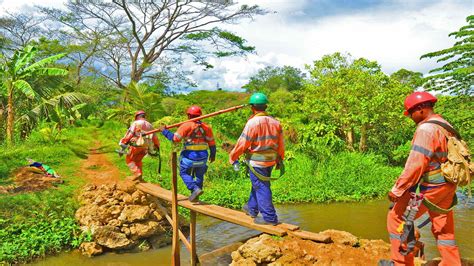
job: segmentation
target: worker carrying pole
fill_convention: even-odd
[[[146,132],[145,134],[152,134],[156,132],[161,132],[169,140],[176,143],[183,141],[184,143],[180,156],[180,174],[184,183],[190,192],[189,201],[194,202],[199,201],[199,197],[203,192],[203,188],[204,176],[207,171],[207,161],[214,162],[216,154],[216,148],[212,130],[207,124],[201,121],[201,119],[236,110],[245,107],[246,105],[237,106],[211,113],[206,115],[202,115],[202,111],[200,107],[195,105],[188,108],[186,112],[189,120],[168,126],[164,125],[157,129]],[[174,127],[179,127],[175,133],[167,130]]]

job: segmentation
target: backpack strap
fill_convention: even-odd
[[[440,121],[434,120],[429,120],[423,123],[429,123],[436,124],[440,126],[446,130],[454,135],[458,140],[462,140],[462,138],[460,134],[452,127],[446,123]]]

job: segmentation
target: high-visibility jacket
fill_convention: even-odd
[[[133,139],[135,139],[139,137],[141,132],[142,133],[146,132],[152,130],[153,130],[153,126],[147,121],[143,118],[140,118],[132,122],[130,127],[124,137],[122,138],[121,143],[126,144],[127,144]],[[159,147],[159,142],[158,138],[154,132],[152,135],[144,136],[146,142],[149,142],[151,140],[155,147]]]
[[[215,146],[215,141],[213,135],[212,129],[206,124],[200,121],[195,122],[187,122],[181,125],[174,134],[173,139],[174,142],[179,142],[184,139],[184,143],[183,150],[189,150],[198,151],[207,150],[211,146]]]
[[[440,115],[434,114],[419,123],[413,138],[411,150],[404,169],[402,173],[391,190],[392,193],[398,197],[401,197],[406,191],[420,182],[421,178],[421,185],[426,187],[443,185],[445,182],[440,170],[441,164],[447,160],[447,142],[446,137],[443,133],[440,126],[430,123],[423,123],[429,120],[437,120],[449,124]]]
[[[254,167],[267,167],[275,165],[278,160],[284,160],[284,142],[281,124],[279,121],[264,112],[259,112],[251,117],[247,122],[239,139],[230,154],[230,164],[234,163],[241,155],[245,153],[250,164]]]

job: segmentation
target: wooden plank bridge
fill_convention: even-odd
[[[282,236],[289,235],[318,242],[327,243],[331,241],[330,237],[316,233],[300,230],[299,226],[290,224],[282,223],[275,226],[271,225],[267,225],[255,224],[252,218],[243,212],[226,208],[216,205],[210,204],[203,202],[190,202],[186,196],[177,194],[177,159],[176,152],[172,153],[172,190],[167,190],[155,184],[147,183],[139,183],[136,187],[144,192],[161,199],[172,203],[172,214],[171,218],[164,207],[162,209],[173,228],[172,261],[172,265],[180,265],[180,250],[179,241],[180,239],[191,254],[191,265],[195,265],[199,262],[196,252],[196,217],[197,213],[205,215],[272,235]],[[189,236],[190,240],[189,242],[179,228],[178,213],[178,205],[190,210],[190,231]]]

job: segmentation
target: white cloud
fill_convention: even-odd
[[[214,65],[213,69],[202,71],[200,66],[189,64],[189,69],[194,71],[193,79],[198,82],[200,89],[215,89],[217,85],[225,89],[238,89],[248,82],[249,77],[267,65],[278,66],[289,65],[301,68],[324,55],[335,52],[349,52],[355,57],[362,57],[379,62],[386,73],[391,73],[401,68],[405,68],[426,73],[436,66],[436,61],[427,59],[419,60],[420,56],[429,52],[451,47],[455,40],[447,35],[466,24],[465,18],[474,12],[474,1],[456,0],[383,0],[372,6],[352,7],[341,5],[334,9],[334,14],[322,14],[318,4],[344,3],[344,1],[312,0],[241,0],[239,4],[259,5],[274,12],[258,17],[253,21],[248,21],[235,25],[225,25],[228,29],[245,38],[250,45],[256,46],[257,54],[241,58],[212,59],[210,63]],[[23,10],[34,2],[26,0],[0,1],[0,14],[5,10]],[[60,7],[64,1],[46,0],[35,0],[34,4]]]

